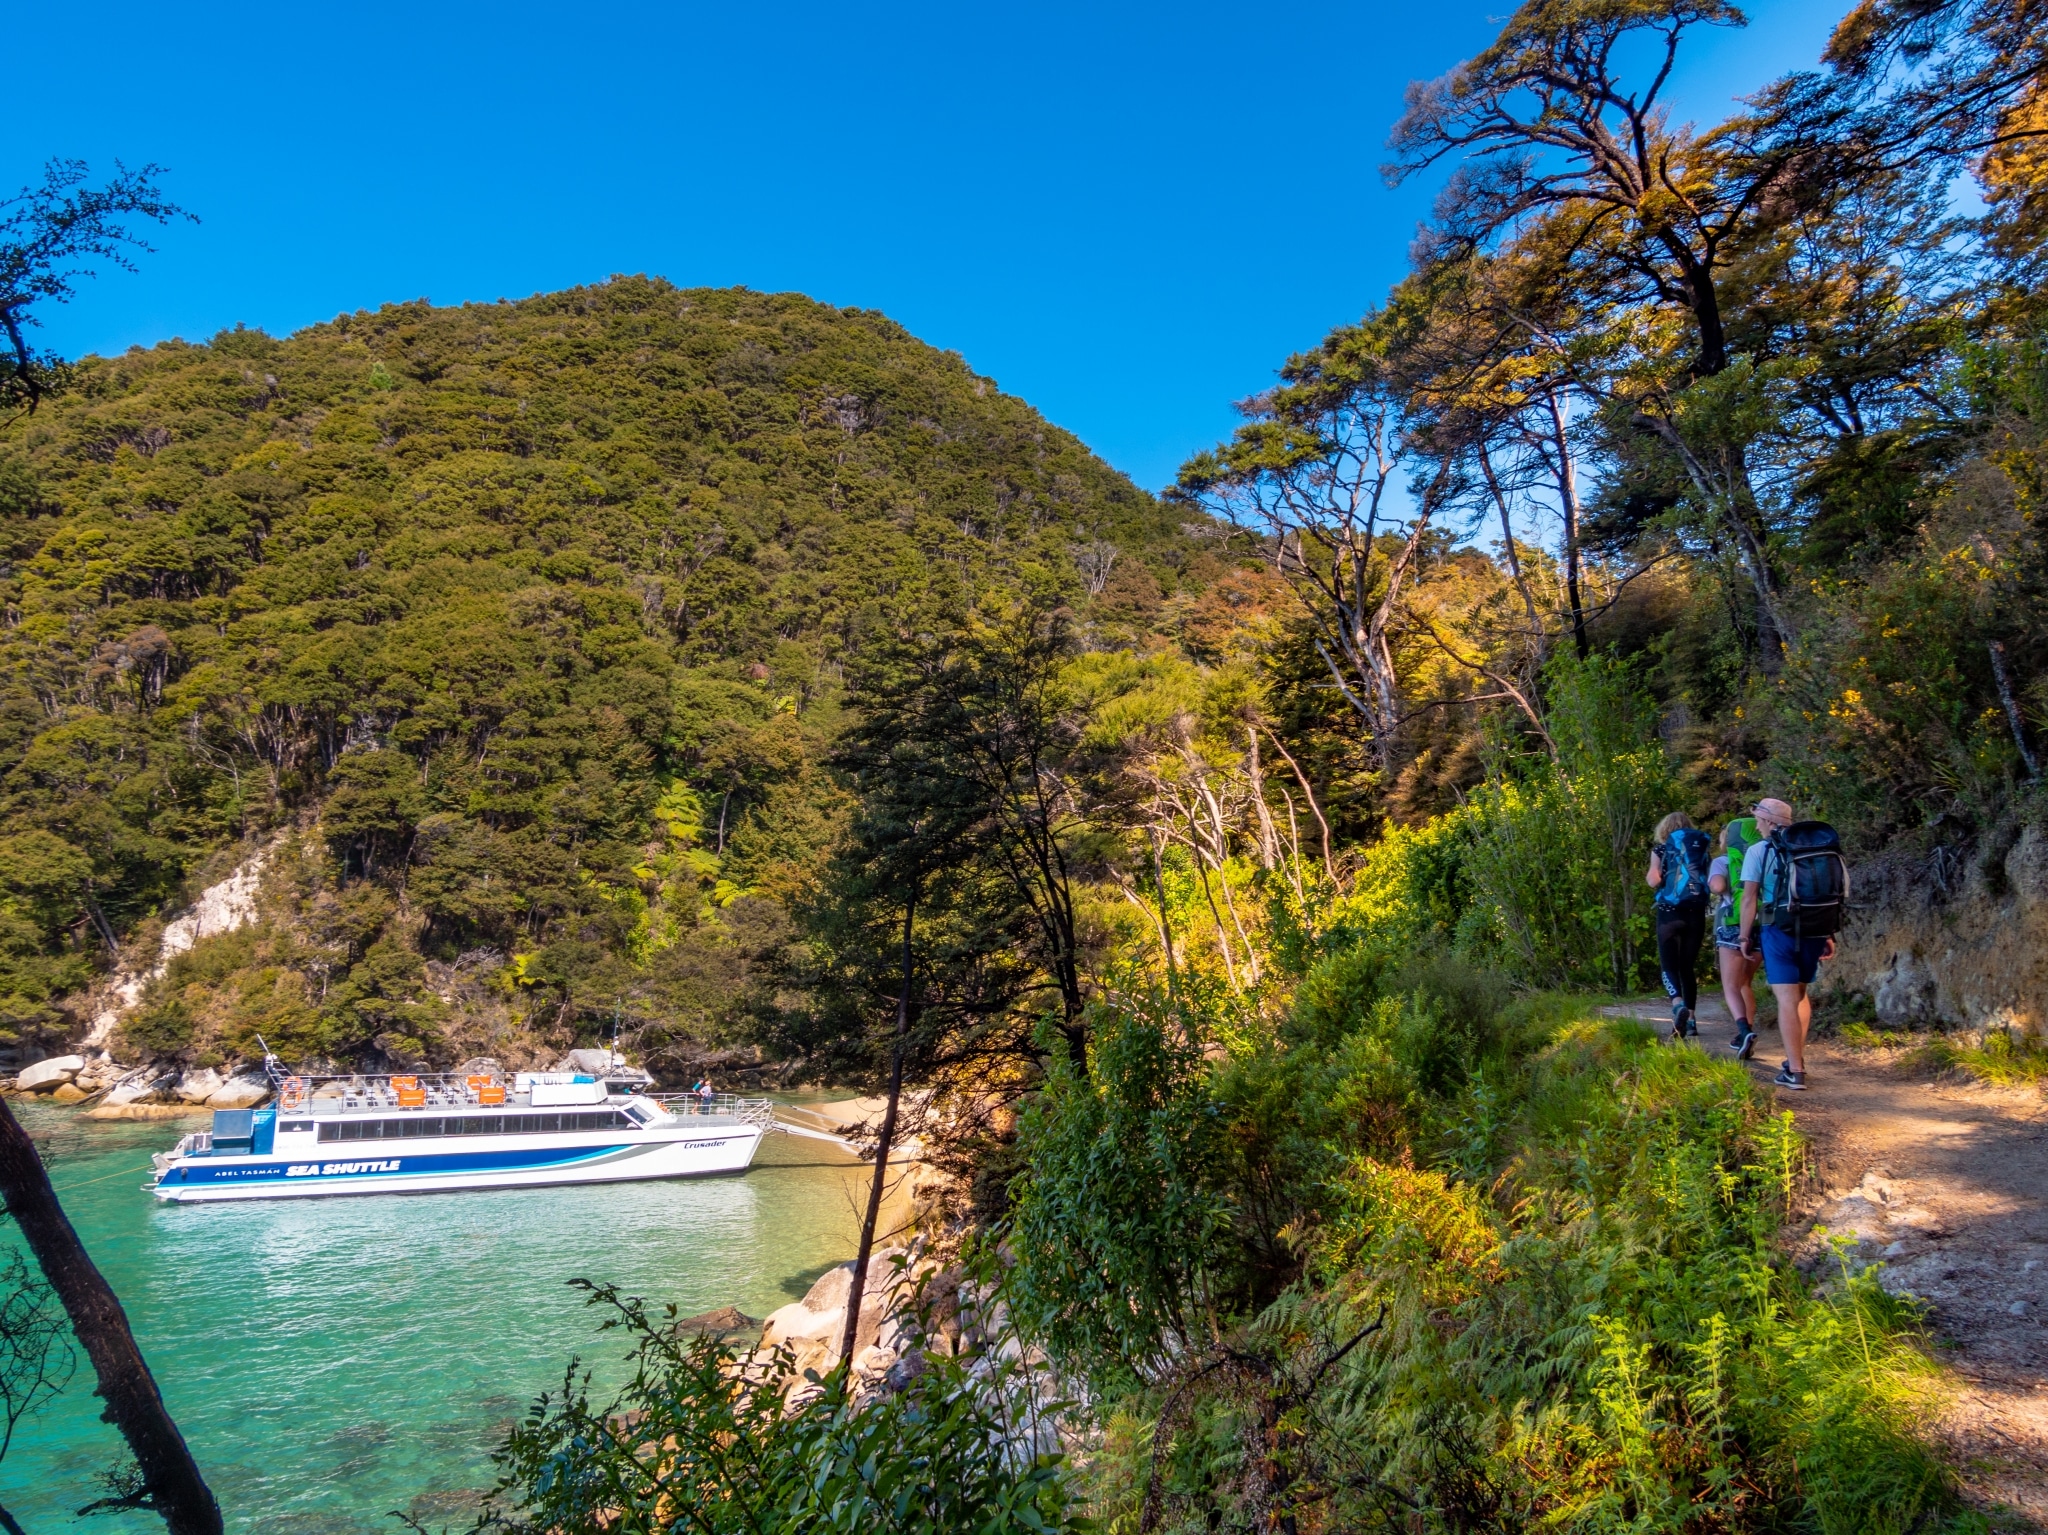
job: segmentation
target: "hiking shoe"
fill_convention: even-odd
[[[1734,1052],[1738,1060],[1746,1061],[1752,1058],[1756,1045],[1757,1037],[1754,1031],[1744,1027],[1731,1042],[1730,1047]]]
[[[1805,1072],[1794,1072],[1787,1062],[1773,1080],[1773,1085],[1786,1090],[1802,1091],[1806,1089]]]
[[[1678,1031],[1686,1038],[1691,1039],[1697,1036],[1697,1027],[1696,1016],[1691,1008],[1683,1008],[1676,1026]]]

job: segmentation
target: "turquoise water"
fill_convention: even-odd
[[[575,1276],[606,1281],[690,1315],[731,1304],[757,1317],[801,1295],[817,1272],[850,1254],[857,1238],[857,1165],[826,1143],[770,1135],[745,1176],[676,1182],[423,1196],[381,1196],[186,1206],[162,1205],[141,1191],[150,1156],[204,1121],[99,1122],[16,1098],[10,1104],[48,1151],[52,1179],[87,1247],[120,1297],[168,1403],[225,1510],[229,1531],[289,1535],[337,1535],[402,1529],[389,1510],[462,1528],[475,1493],[492,1482],[488,1450],[540,1391],[558,1386],[572,1353],[604,1372],[624,1351],[566,1282]],[[98,1493],[94,1475],[120,1459],[119,1437],[99,1421],[83,1356],[79,1376],[58,1404],[24,1425],[0,1469],[0,1500],[32,1535],[70,1528],[116,1535],[163,1528],[147,1515],[71,1517]]]

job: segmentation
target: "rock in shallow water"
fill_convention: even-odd
[[[735,1306],[728,1305],[700,1315],[682,1319],[673,1325],[677,1333],[704,1334],[724,1337],[756,1331],[764,1325],[761,1320],[749,1317]]]

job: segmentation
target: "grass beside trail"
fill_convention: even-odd
[[[1905,1051],[1899,1063],[1907,1070],[1941,1074],[1956,1073],[1995,1086],[2018,1087],[2048,1083],[2048,1044],[2038,1035],[2005,1029],[1987,1029],[1974,1036],[1912,1033],[1876,1029],[1863,1022],[1850,1022],[1840,1029],[1838,1038],[1853,1049]]]

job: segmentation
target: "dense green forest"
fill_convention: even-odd
[[[423,958],[500,966],[495,994],[554,1048],[619,1011],[709,1033],[743,1007],[752,958],[781,942],[785,911],[843,812],[819,756],[837,728],[846,661],[935,587],[1045,589],[1071,596],[1100,644],[1170,621],[1162,605],[1216,563],[1167,511],[1023,405],[879,316],[780,297],[625,280],[526,302],[437,310],[420,303],[343,317],[283,341],[243,330],[79,364],[72,389],[10,429],[0,468],[4,931],[0,977],[6,1028],[50,1042],[74,1025],[62,1005],[152,920],[276,832],[296,830],[273,873],[271,922],[201,949],[128,1027],[133,1046],[170,1055],[250,1055],[258,1029],[290,1057],[411,1059],[494,1042],[444,1038],[447,1008],[424,984]]]

